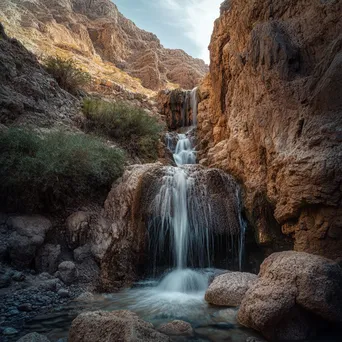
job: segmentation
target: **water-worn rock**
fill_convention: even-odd
[[[256,229],[257,242],[262,245],[277,245],[277,241],[285,242],[284,235],[293,238],[295,250],[326,256],[332,259],[340,256],[342,248],[342,218],[341,195],[342,167],[342,98],[341,94],[342,80],[341,55],[342,1],[273,0],[272,4],[262,0],[249,1],[229,0],[221,8],[221,17],[216,21],[210,45],[210,80],[209,84],[210,98],[199,105],[198,122],[199,158],[204,165],[220,168],[230,173],[242,183],[245,189],[245,205],[248,211],[248,217]]]
[[[13,265],[20,268],[26,268],[30,266],[36,255],[37,250],[44,242],[46,234],[52,227],[50,220],[41,216],[19,216],[15,217],[12,217],[6,222],[12,231],[9,240],[9,254]]]
[[[73,262],[69,261],[64,261],[66,262],[62,262],[58,267],[59,276],[60,278],[64,283],[69,285],[73,283],[77,280],[78,274],[76,266]]]
[[[238,314],[238,319],[241,324],[259,331],[267,338],[273,341],[282,340],[298,340],[308,338],[315,330],[315,322],[310,315],[314,315],[322,320],[342,322],[342,269],[338,264],[331,260],[319,256],[298,252],[290,251],[288,252],[274,253],[265,260],[261,266],[259,277],[247,292],[241,304]]]
[[[210,285],[205,295],[205,299],[208,303],[221,306],[239,306],[245,294],[250,287],[257,280],[257,275],[249,273],[237,272],[232,272],[217,276]]]
[[[19,339],[17,342],[50,342],[50,341],[46,336],[39,334],[35,332],[26,335]]]
[[[162,325],[157,329],[162,333],[163,333],[167,335],[176,335],[174,336],[180,335],[185,336],[189,336],[193,335],[193,330],[191,324],[187,322],[179,320],[175,320],[173,321]]]
[[[69,334],[69,342],[92,342],[96,341],[101,342],[107,341],[138,342],[162,342],[169,341],[168,337],[154,330],[153,325],[142,320],[134,313],[129,311],[115,311],[113,312],[98,311],[94,312],[89,312],[81,314],[73,321]]]

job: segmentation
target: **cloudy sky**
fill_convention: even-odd
[[[208,47],[213,27],[214,20],[219,16],[219,11],[220,3],[224,0],[113,0],[121,12],[128,18],[135,22],[137,26],[148,31],[155,33],[161,41],[164,46],[168,48],[181,48],[194,57],[202,58],[209,64],[209,58]]]

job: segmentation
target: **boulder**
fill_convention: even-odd
[[[76,265],[73,262],[69,261],[64,261],[66,262],[62,262],[58,267],[58,271],[60,279],[66,284],[70,285],[76,281],[78,277]]]
[[[284,340],[299,340],[307,338],[315,331],[315,321],[318,320],[338,322],[342,322],[342,269],[336,262],[322,257],[301,252],[288,251],[273,254],[266,259],[261,266],[259,277],[247,292],[242,301],[238,314],[238,321],[243,325],[259,331],[267,338],[273,341]]]
[[[210,285],[205,295],[205,299],[208,303],[220,306],[239,306],[245,294],[250,287],[257,279],[257,275],[249,273],[237,272],[231,272],[229,273],[223,274],[216,277]]]
[[[35,257],[38,248],[43,245],[46,234],[52,227],[51,221],[46,218],[41,216],[18,216],[16,217],[11,217],[7,222],[7,224],[12,231],[9,238],[9,246],[8,246],[10,258],[13,265],[19,268],[26,268],[30,266]]]
[[[69,342],[108,342],[112,341],[123,342],[161,342],[170,341],[168,336],[165,335],[154,330],[153,325],[142,320],[134,313],[129,311],[115,311],[113,312],[98,311],[94,312],[88,312],[80,314],[73,322],[69,334]]]
[[[35,332],[34,333],[30,333],[24,336],[17,341],[18,342],[50,342],[50,340],[46,337],[43,335],[39,334]]]
[[[61,246],[59,245],[46,244],[40,248],[35,259],[35,263],[36,269],[39,272],[47,272],[51,274],[55,273],[57,271],[58,267],[58,261],[60,257],[61,253]]]
[[[193,334],[193,330],[191,324],[187,322],[179,320],[174,320],[174,321],[161,325],[158,330],[163,333],[167,335],[171,335],[178,336],[176,335],[188,336],[192,336]]]

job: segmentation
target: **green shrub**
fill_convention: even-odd
[[[158,155],[158,144],[162,127],[156,118],[150,116],[142,109],[128,104],[124,102],[120,102],[112,103],[101,100],[91,99],[84,99],[83,109],[83,113],[87,120],[87,129],[98,133],[119,141],[132,155],[141,157],[145,160],[155,160]]]
[[[46,134],[40,137],[35,132],[19,129],[10,129],[0,133],[0,189],[1,203],[16,210],[33,210],[44,204],[44,209],[50,210],[74,204],[80,199],[101,193],[106,195],[113,181],[123,173],[124,159],[122,151],[105,145],[101,140],[82,134],[70,134],[59,132]]]
[[[75,62],[71,59],[64,59],[56,56],[56,57],[51,56],[46,58],[44,62],[47,72],[51,74],[56,80],[60,87],[69,92],[75,95],[79,89],[89,83],[91,79],[89,73],[85,72],[78,68]]]

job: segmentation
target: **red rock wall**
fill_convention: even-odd
[[[233,174],[245,186],[245,203],[251,221],[257,229],[260,243],[267,244],[268,221],[259,203],[266,203],[284,233],[294,238],[294,249],[324,255],[333,259],[342,256],[342,36],[342,1],[298,0],[232,0],[223,2],[220,18],[216,20],[210,47],[211,60],[210,77],[201,88],[204,93],[209,86],[210,97],[200,104],[199,115],[200,160],[202,164],[223,169]]]

